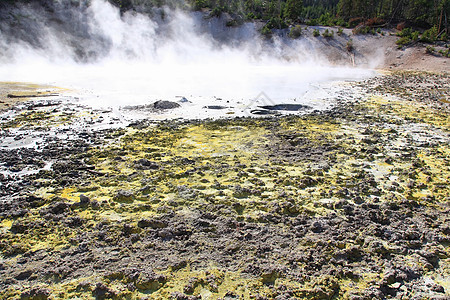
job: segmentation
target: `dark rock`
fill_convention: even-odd
[[[116,294],[115,291],[114,291],[108,287],[103,283],[99,283],[101,282],[97,283],[95,288],[92,292],[92,295],[98,299],[103,299],[112,298],[117,295]]]
[[[166,280],[166,278],[164,275],[153,273],[155,272],[144,272],[142,273],[141,273],[138,279],[135,283],[136,287],[137,288],[141,290],[150,290],[154,291],[159,289]]]
[[[19,273],[19,274],[15,276],[15,279],[20,280],[25,280],[29,278],[33,273],[33,271],[31,270],[26,270]]]
[[[319,221],[315,221],[311,224],[310,228],[312,232],[316,233],[320,233],[324,231],[325,229],[323,224],[321,224],[323,223]]]
[[[114,200],[121,202],[128,202],[133,201],[133,196],[134,196],[133,192],[126,190],[119,190],[114,197]]]
[[[10,229],[11,232],[16,234],[23,233],[27,230],[29,226],[21,222],[17,221],[13,223]]]
[[[259,115],[273,115],[278,114],[274,111],[258,109],[255,109],[250,111],[252,114]]]
[[[171,262],[170,265],[170,269],[173,271],[179,270],[186,267],[187,265],[187,261],[185,260],[179,259],[181,260],[176,260]]]
[[[132,243],[135,243],[141,239],[140,235],[138,234],[132,234],[130,238]]]
[[[45,300],[49,298],[51,294],[51,293],[48,289],[41,287],[32,287],[30,290],[26,291],[21,294],[21,299],[29,300],[33,299],[34,300]]]
[[[83,225],[84,221],[83,219],[77,216],[75,217],[69,217],[65,222],[68,226],[72,228],[77,227],[79,227]]]
[[[128,236],[133,233],[134,229],[135,228],[131,225],[127,223],[123,225],[123,229],[122,230],[125,236]]]
[[[80,206],[86,206],[90,204],[90,198],[86,196],[83,194],[81,194],[80,197]]]
[[[95,201],[91,201],[91,204],[90,202],[92,208],[94,209],[98,209],[100,208],[100,204],[99,202],[94,200]]]
[[[58,201],[58,202],[51,204],[47,207],[40,210],[40,213],[44,215],[47,214],[56,215],[60,215],[66,212],[70,211],[70,209],[71,205],[69,203],[62,201]]]
[[[279,105],[275,105],[259,106],[259,107],[263,109],[269,110],[288,111],[298,111],[308,109],[312,108],[311,107],[306,105],[296,104],[277,104]]]
[[[260,275],[260,279],[262,283],[267,284],[273,284],[278,277],[280,277],[280,273],[278,269],[274,267],[273,267],[268,266],[264,267]]]
[[[165,228],[169,225],[165,222],[157,219],[140,219],[142,220],[138,221],[138,227],[142,228],[146,228],[149,227],[153,229],[158,229]]]
[[[136,161],[135,164],[138,169],[153,170],[159,169],[159,164],[155,162],[143,158]]]
[[[431,291],[432,290],[434,292],[441,293],[445,293],[445,291],[444,287],[438,284],[432,283],[431,282],[429,287]]]
[[[209,106],[205,106],[204,108],[215,110],[220,110],[228,108],[229,107],[217,105],[211,105]]]
[[[170,297],[172,297],[169,299],[178,300],[190,300],[191,298],[189,297],[192,297],[184,294],[185,293],[177,292],[173,292]]]
[[[160,100],[155,102],[154,101],[153,106],[154,108],[160,110],[172,109],[180,107],[180,103],[179,105],[178,103],[164,100]]]

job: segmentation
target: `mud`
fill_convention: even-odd
[[[298,116],[213,120],[141,121],[117,128],[90,127],[93,117],[74,127],[87,114],[80,109],[68,119],[61,119],[61,109],[45,106],[17,109],[15,113],[5,115],[2,120],[0,231],[0,297],[6,299],[123,299],[447,299],[450,295],[450,240],[449,81],[449,74],[393,73],[344,87],[333,109]],[[26,133],[40,142],[18,146],[9,138]],[[65,129],[67,136],[41,134],[42,127]]]

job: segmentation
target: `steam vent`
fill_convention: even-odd
[[[449,27],[450,7],[448,1],[428,1],[418,8],[416,1],[378,1],[362,6],[359,0],[324,1],[246,1],[54,0],[9,0],[0,2],[0,299],[165,299],[184,300],[207,299],[352,299],[450,299],[450,94]]]

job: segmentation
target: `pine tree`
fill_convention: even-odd
[[[302,12],[303,6],[303,1],[301,0],[287,0],[284,9],[284,17],[289,20],[293,21],[297,21],[300,17]]]

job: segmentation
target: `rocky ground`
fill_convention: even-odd
[[[0,159],[0,298],[5,299],[123,299],[448,299],[450,295],[450,146],[449,123],[450,79],[448,74],[397,72],[343,87],[334,109],[302,115],[265,118],[242,118],[204,121],[136,122],[124,128],[106,112],[85,110],[79,107],[59,106],[60,96],[21,104],[2,115]]]

